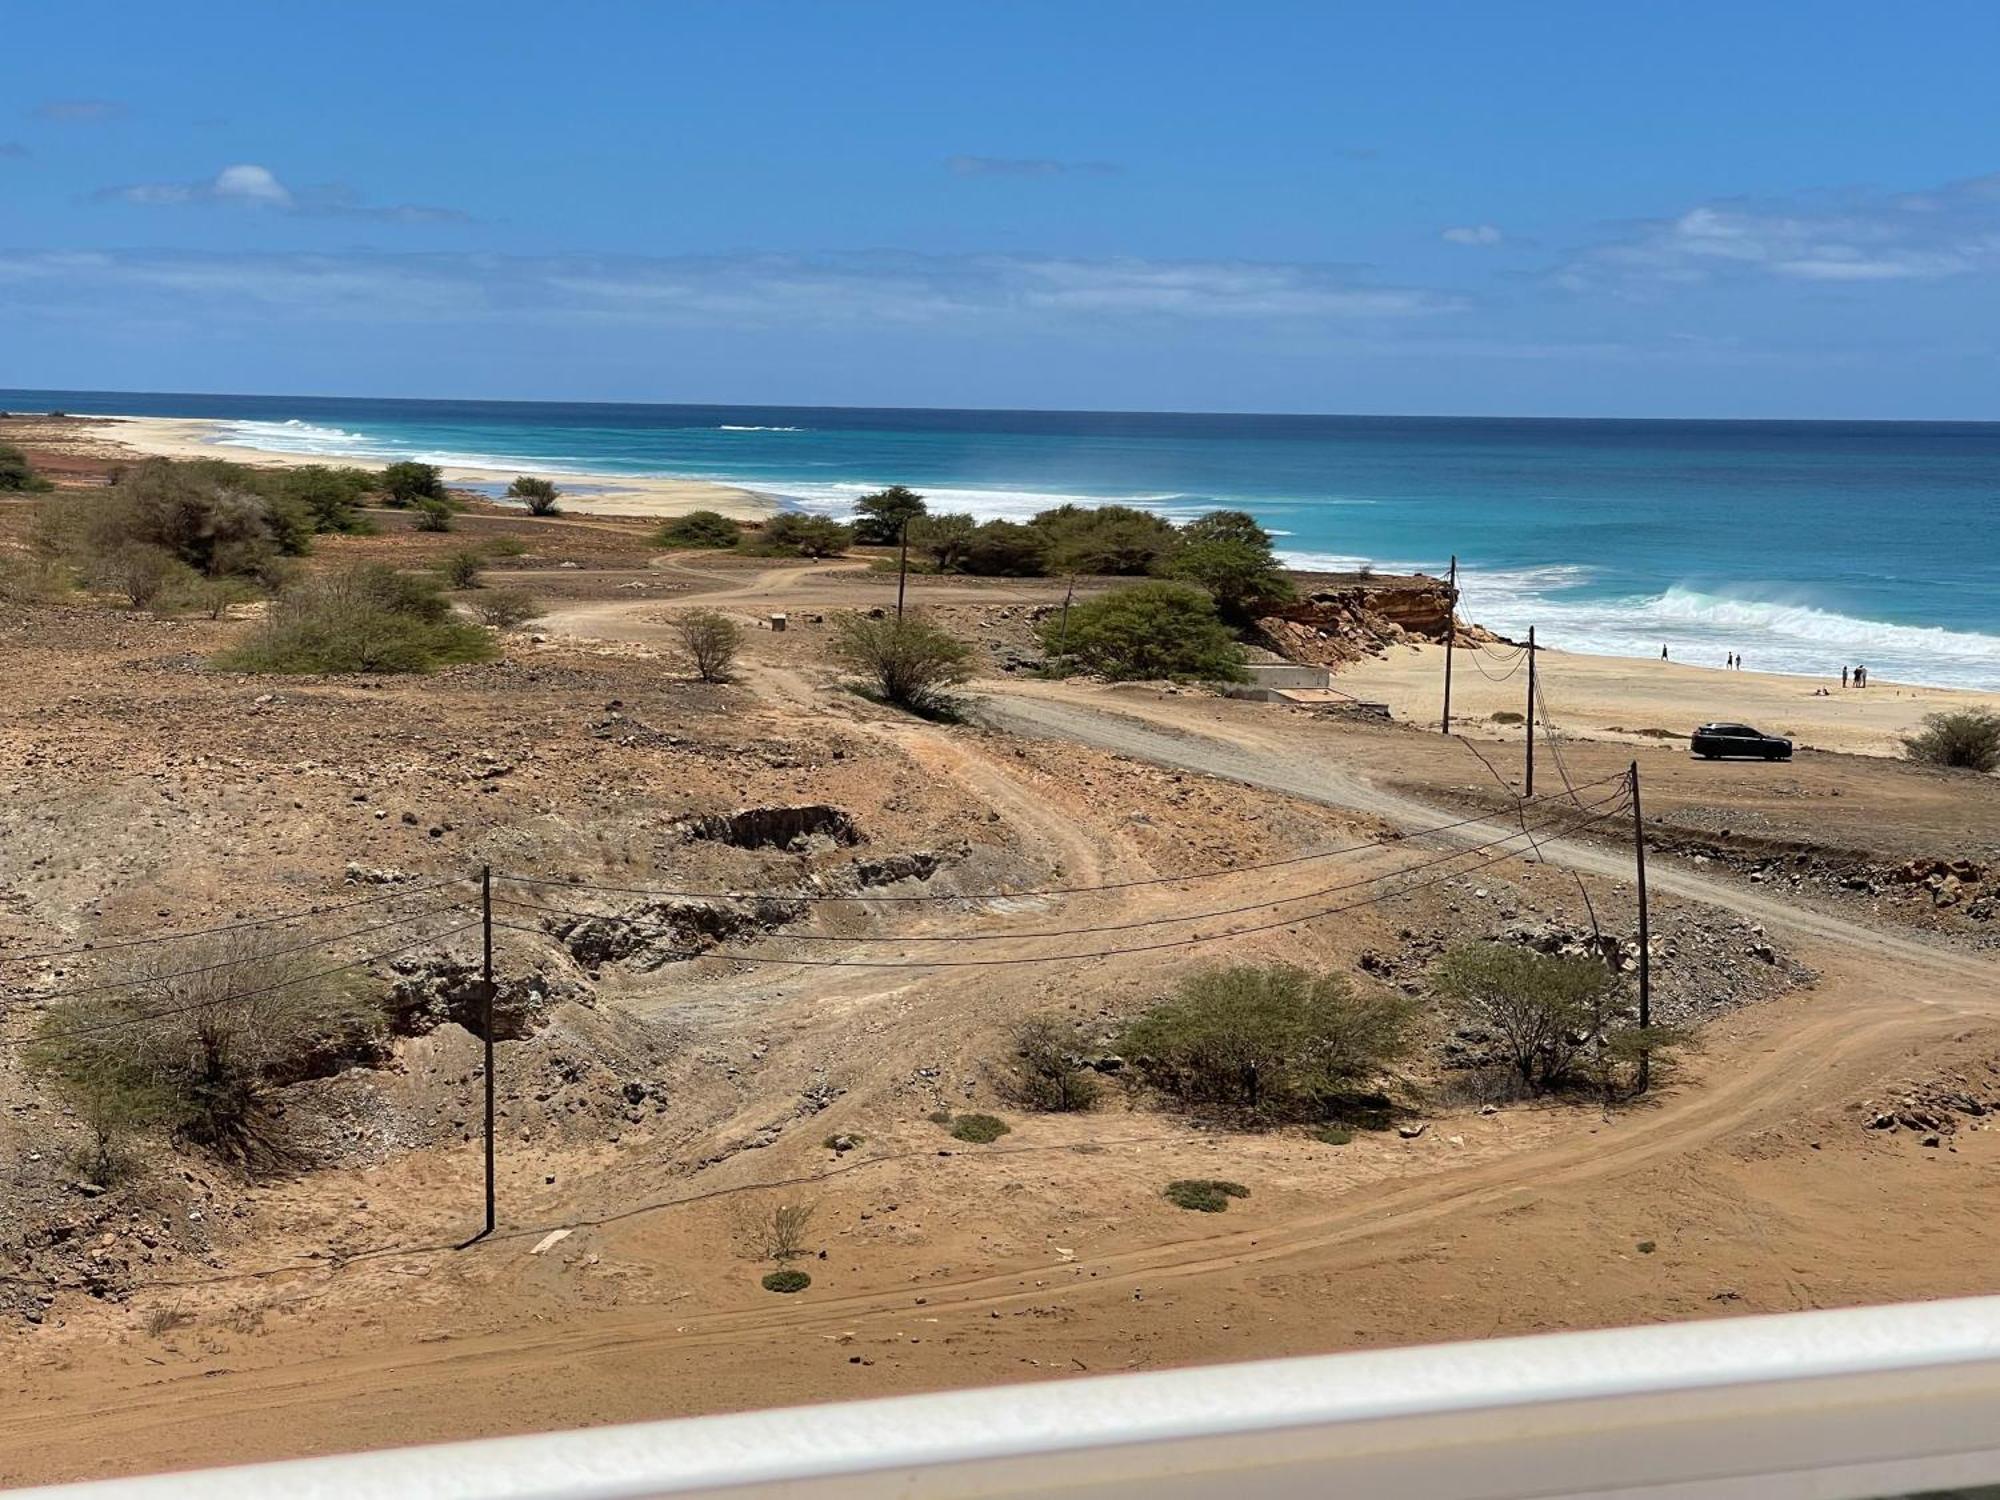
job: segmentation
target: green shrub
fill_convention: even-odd
[[[274,603],[265,621],[236,649],[219,659],[224,669],[256,673],[424,672],[444,664],[485,660],[497,653],[492,635],[484,628],[453,618],[435,578],[404,574],[379,564],[364,564],[339,573],[318,576],[287,589]]]
[[[352,467],[306,465],[276,472],[275,485],[310,517],[314,531],[353,534],[362,530],[365,523],[356,510],[366,496],[378,487],[378,477],[366,470]]]
[[[2000,768],[2000,714],[1983,708],[1934,712],[1924,718],[1920,731],[1902,741],[1906,758],[1930,766],[1990,773]]]
[[[1048,544],[1043,534],[1030,525],[1003,520],[992,520],[979,527],[965,547],[960,565],[965,573],[983,576],[1039,576],[1047,571]]]
[[[30,465],[24,452],[12,444],[0,443],[0,493],[19,493],[44,491],[52,488],[50,482],[38,475]]]
[[[958,571],[979,530],[978,520],[968,513],[948,513],[923,516],[912,522],[909,532],[912,549],[928,557],[937,572]]]
[[[1258,1123],[1320,1118],[1353,1090],[1404,1060],[1414,1047],[1414,1005],[1389,991],[1357,994],[1343,977],[1282,964],[1233,966],[1202,971],[1182,981],[1174,995],[1127,1024],[1117,1050],[1134,1061],[1135,1073],[1149,1086],[1191,1110],[1223,1112]]]
[[[871,688],[885,701],[921,714],[947,714],[952,706],[945,689],[970,677],[971,648],[948,632],[913,615],[875,619],[851,613],[837,618],[833,652],[837,660],[863,674]]]
[[[0,553],[0,604],[24,605],[54,602],[69,591],[73,581],[62,567],[45,559]]]
[[[1178,1207],[1193,1211],[1215,1213],[1226,1211],[1230,1198],[1243,1198],[1249,1195],[1248,1188],[1239,1183],[1217,1179],[1178,1179],[1166,1185],[1163,1195]]]
[[[233,578],[211,578],[193,577],[172,587],[157,606],[172,613],[200,614],[211,620],[220,620],[226,616],[231,606],[260,598],[260,591],[245,580]]]
[[[761,1285],[768,1291],[786,1294],[800,1292],[810,1286],[812,1278],[808,1273],[792,1268],[784,1268],[767,1273],[762,1279]]]
[[[445,493],[440,470],[434,465],[413,461],[400,461],[389,465],[381,472],[380,485],[389,503],[396,506],[411,506],[422,500],[444,500]]]
[[[929,1122],[938,1125],[947,1126],[951,1124],[953,1116],[949,1110],[941,1109],[930,1112],[926,1117]]]
[[[522,475],[513,481],[506,493],[508,498],[524,504],[531,515],[548,516],[559,514],[560,491],[554,483],[544,478]]]
[[[1092,1109],[1101,1091],[1096,1075],[1078,1063],[1072,1046],[1073,1034],[1056,1016],[1046,1014],[1028,1017],[1013,1029],[1013,1052],[1007,1084],[1009,1094],[1023,1106],[1045,1112],[1077,1112]]]
[[[521,538],[509,535],[503,535],[492,540],[486,545],[490,555],[496,558],[514,559],[527,555],[531,550],[528,543]]]
[[[1490,1035],[1526,1089],[1538,1094],[1586,1080],[1611,1088],[1620,1076],[1636,1066],[1640,1053],[1668,1053],[1688,1040],[1680,1031],[1665,1027],[1637,1028],[1622,979],[1597,959],[1546,955],[1507,943],[1471,943],[1450,950],[1433,973],[1436,987],[1462,1025]]]
[[[45,555],[67,559],[86,573],[99,573],[136,548],[163,553],[181,566],[209,577],[248,577],[265,584],[277,579],[281,557],[310,551],[314,520],[304,504],[283,493],[279,475],[217,460],[180,461],[149,459],[122,469],[108,489],[64,494],[46,505],[38,529],[38,545]]]
[[[957,1115],[951,1125],[949,1133],[954,1139],[975,1144],[990,1144],[1011,1131],[1011,1127],[995,1116],[979,1113]]]
[[[1242,681],[1245,653],[1219,618],[1213,601],[1203,590],[1181,582],[1148,582],[1122,588],[1070,608],[1066,625],[1059,616],[1046,619],[1040,628],[1043,645],[1053,655],[1063,655],[1077,666],[1113,681],[1163,679],[1210,681]]]
[[[510,629],[525,624],[542,613],[542,606],[535,596],[523,590],[502,589],[486,592],[474,604],[474,612],[484,624],[496,628]]]
[[[465,549],[450,554],[437,564],[437,568],[449,587],[458,590],[471,590],[481,587],[481,570],[486,560],[483,554],[475,550]]]
[[[1311,1133],[1314,1140],[1333,1146],[1343,1146],[1352,1142],[1355,1134],[1351,1128],[1335,1124],[1327,1124],[1317,1128]]]
[[[737,655],[741,647],[742,631],[735,621],[718,612],[709,610],[692,610],[679,615],[674,622],[682,652],[701,682],[724,683],[731,679]]]
[[[1256,604],[1289,600],[1293,594],[1292,584],[1273,556],[1270,535],[1249,514],[1240,511],[1216,511],[1192,521],[1181,531],[1180,545],[1161,565],[1163,575],[1193,583],[1209,591],[1223,617],[1240,620],[1247,619]]]
[[[927,514],[924,497],[899,484],[862,497],[855,504],[856,518],[853,524],[854,540],[864,545],[896,545],[900,542],[903,524]]]
[[[425,532],[440,533],[453,530],[453,508],[446,500],[435,498],[424,498],[413,502],[415,516],[414,529]]]
[[[736,547],[743,534],[737,523],[712,510],[697,510],[664,522],[652,540],[660,547],[679,549],[715,549]]]
[[[1123,576],[1142,575],[1154,570],[1178,545],[1178,535],[1170,522],[1150,513],[1122,505],[1087,507],[1069,504],[1036,514],[1030,524],[1045,538],[1048,566],[1056,572]]]
[[[850,529],[825,517],[795,512],[785,512],[769,519],[756,534],[745,534],[741,544],[745,549],[770,555],[794,555],[817,559],[838,555],[850,544],[852,537]]]
[[[122,594],[133,608],[151,608],[178,590],[190,587],[200,576],[170,553],[158,547],[136,542],[127,542],[94,558],[91,571],[96,585]]]

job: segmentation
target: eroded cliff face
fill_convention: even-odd
[[[1254,622],[1261,644],[1292,661],[1332,667],[1381,653],[1391,645],[1444,641],[1448,629],[1450,590],[1446,581],[1419,575],[1359,579],[1350,583],[1326,583],[1303,592],[1295,602],[1276,608]],[[1456,629],[1458,640],[1468,643],[1497,641],[1498,636],[1461,618]]]

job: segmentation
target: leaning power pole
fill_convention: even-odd
[[[1526,716],[1525,781],[1524,797],[1531,799],[1534,795],[1534,766],[1536,691],[1536,644],[1535,627],[1530,625],[1527,644],[1527,693]]]
[[[1449,571],[1449,591],[1441,732],[1448,736],[1451,731],[1451,707],[1452,661],[1455,644],[1455,618],[1458,593],[1456,585],[1457,564],[1455,554],[1451,557]]]
[[[1630,767],[1630,787],[1632,807],[1638,912],[1639,974],[1639,1024],[1642,1034],[1649,1028],[1651,993],[1649,913],[1646,878],[1645,842],[1640,794],[1639,766],[1635,758]],[[1642,1093],[1649,1084],[1650,1049],[1642,1046],[1639,1059],[1637,1087]]]

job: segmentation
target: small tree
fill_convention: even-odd
[[[765,1208],[747,1205],[737,1209],[733,1217],[737,1235],[745,1251],[755,1258],[773,1260],[780,1264],[807,1254],[807,1239],[816,1208],[813,1203],[779,1202]]]
[[[1090,1110],[1101,1091],[1095,1074],[1078,1064],[1073,1051],[1071,1033],[1056,1016],[1045,1014],[1028,1017],[1015,1027],[1008,1091],[1023,1106],[1047,1112],[1074,1112]]]
[[[910,533],[911,545],[929,557],[939,572],[957,571],[974,543],[979,527],[977,520],[969,512],[925,516],[912,523]]]
[[[1288,600],[1294,593],[1289,579],[1274,558],[1270,535],[1246,512],[1217,510],[1195,520],[1182,529],[1180,547],[1163,563],[1161,571],[1167,576],[1192,582],[1209,591],[1225,618],[1246,620],[1254,603]]]
[[[1052,654],[1066,654],[1076,665],[1114,681],[1156,679],[1225,681],[1242,680],[1245,653],[1220,620],[1213,601],[1204,591],[1184,583],[1152,582],[1128,586],[1070,609],[1066,627],[1058,617],[1042,622],[1043,645]]]
[[[872,688],[886,701],[918,713],[937,714],[950,708],[945,689],[970,677],[971,648],[949,633],[915,615],[877,619],[849,614],[838,619],[833,649],[837,659],[866,676]]]
[[[178,559],[158,547],[130,541],[99,558],[94,571],[101,585],[121,593],[134,609],[150,608],[175,589],[192,584],[198,576]]]
[[[1123,505],[1088,507],[1069,504],[1036,514],[1031,524],[1048,539],[1049,565],[1056,572],[1109,575],[1142,575],[1151,571],[1178,545],[1178,534],[1170,522],[1154,514]]]
[[[33,492],[46,490],[52,487],[49,482],[36,474],[23,451],[12,444],[0,443],[0,492]]]
[[[1587,1055],[1596,1051],[1608,1033],[1629,1028],[1631,1016],[1619,977],[1604,964],[1591,958],[1552,956],[1507,943],[1473,943],[1454,948],[1438,963],[1434,983],[1464,1025],[1493,1037],[1526,1089],[1539,1094],[1574,1081]]]
[[[862,497],[855,504],[854,540],[865,545],[896,545],[900,539],[903,525],[928,513],[924,497],[899,484]]]
[[[438,570],[450,588],[461,590],[471,590],[481,587],[481,573],[485,559],[479,552],[469,549],[463,549],[447,556],[438,565]]]
[[[507,490],[507,497],[524,504],[531,515],[548,516],[559,514],[560,491],[554,483],[544,478],[523,475],[516,478]]]
[[[697,510],[664,522],[654,536],[655,545],[677,549],[714,549],[736,547],[742,534],[737,524],[714,510]]]
[[[1320,1117],[1343,1096],[1406,1058],[1413,1045],[1414,1008],[1408,1000],[1389,992],[1356,993],[1342,977],[1282,964],[1233,966],[1201,972],[1181,982],[1175,995],[1128,1024],[1117,1045],[1147,1084],[1189,1108],[1220,1111],[1263,1122]]]
[[[522,625],[542,613],[542,607],[536,597],[526,591],[514,589],[502,589],[486,592],[473,606],[481,622],[492,627],[510,629]]]
[[[711,683],[730,682],[742,639],[742,632],[737,623],[724,614],[710,610],[693,610],[680,615],[674,623],[683,654],[701,681]]]
[[[1905,756],[1915,762],[1940,768],[1967,769],[1987,774],[2000,769],[2000,715],[1985,709],[1965,709],[1935,712],[1925,717],[1919,732],[1903,739]]]
[[[1046,571],[1048,544],[1043,534],[1027,524],[994,519],[980,526],[965,548],[960,565],[966,573],[985,576],[1039,576]]]
[[[413,461],[399,461],[389,465],[382,471],[380,485],[389,503],[398,506],[409,506],[426,499],[442,500],[445,496],[440,470],[434,465]]]

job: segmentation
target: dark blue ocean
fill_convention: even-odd
[[[1180,517],[1223,505],[1257,514],[1294,562],[1441,569],[1457,553],[1471,616],[1511,633],[1536,624],[1543,642],[1571,650],[1713,662],[1739,650],[1751,669],[1837,676],[1841,664],[1865,663],[1878,677],[2000,690],[2000,424],[1477,419],[731,407],[0,391],[0,408],[218,419],[222,444],[296,452],[726,480],[813,510],[839,513],[865,491],[898,481],[928,494],[934,507],[1016,518],[1064,501],[1124,501]]]

